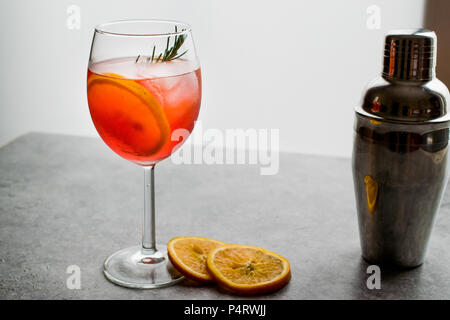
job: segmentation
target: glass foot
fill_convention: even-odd
[[[172,265],[168,258],[165,245],[157,245],[158,251],[154,252],[150,250],[144,252],[141,246],[135,246],[123,249],[113,254],[106,259],[103,266],[103,271],[106,278],[114,283],[125,287],[145,289],[166,287],[174,284],[184,279],[184,278]]]

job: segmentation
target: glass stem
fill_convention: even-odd
[[[144,169],[144,207],[143,222],[142,245],[142,254],[151,254],[156,252],[155,224],[155,194],[154,171],[154,166],[145,166]]]

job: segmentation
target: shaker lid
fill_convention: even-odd
[[[437,40],[435,32],[425,29],[408,29],[406,30],[395,30],[386,35],[385,41],[384,60],[382,76],[387,79],[400,80],[413,80],[422,81],[431,80],[435,73],[435,66],[436,44]]]

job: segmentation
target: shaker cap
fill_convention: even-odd
[[[395,30],[386,35],[385,41],[384,60],[382,76],[387,79],[400,80],[412,80],[423,81],[430,80],[435,76],[436,46],[437,39],[435,32],[425,29],[412,29],[408,30]]]

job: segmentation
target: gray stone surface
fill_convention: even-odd
[[[370,291],[366,287],[366,263],[361,259],[349,159],[289,154],[280,154],[280,173],[273,176],[260,176],[258,166],[240,165],[175,165],[168,159],[157,166],[157,239],[165,243],[172,237],[182,235],[197,235],[215,238],[226,242],[257,245],[277,252],[290,259],[293,277],[288,286],[272,294],[251,298],[266,299],[396,299],[450,298],[450,197],[448,189],[430,242],[427,259],[422,267],[407,271],[382,270],[382,289]],[[118,157],[98,139],[33,133],[21,137],[0,150],[0,299],[117,299],[228,299],[237,298],[212,286],[200,287],[188,282],[159,290],[135,290],[120,287],[108,282],[103,276],[101,266],[104,259],[115,250],[139,243],[141,215],[143,208],[143,174],[140,168]],[[66,267],[77,264],[81,269],[81,290],[69,290],[66,286]]]

